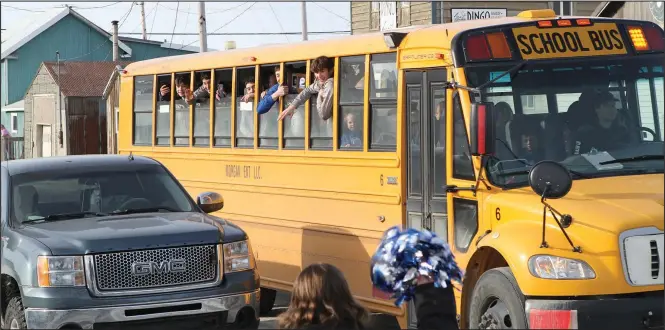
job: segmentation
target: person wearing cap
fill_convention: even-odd
[[[587,153],[591,151],[607,151],[621,146],[630,144],[631,140],[628,126],[616,107],[617,100],[610,91],[597,92],[593,97],[592,103],[595,117],[592,123],[580,127],[577,132],[573,149],[574,154],[580,154]]]

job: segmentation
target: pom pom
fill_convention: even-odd
[[[396,225],[385,232],[381,242],[371,261],[371,277],[374,286],[383,291],[392,294],[392,298],[396,299],[395,305],[399,306],[405,301],[410,301],[414,296],[418,278],[422,276],[428,276],[433,279],[436,287],[446,287],[448,281],[462,282],[463,273],[456,264],[454,257],[445,241],[432,232],[425,230],[420,231],[413,229],[400,230]]]

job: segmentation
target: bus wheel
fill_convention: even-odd
[[[260,315],[264,315],[270,312],[273,308],[275,303],[276,295],[276,290],[260,287]]]
[[[528,329],[528,323],[525,311],[525,299],[512,273],[508,267],[503,267],[490,270],[484,273],[477,282],[472,295],[469,311],[469,328],[484,329]]]

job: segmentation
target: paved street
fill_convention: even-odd
[[[262,316],[259,329],[278,329],[277,316],[287,308],[289,301],[289,293],[278,292],[276,299],[275,306],[269,315]],[[374,314],[373,318],[376,323],[376,327],[388,330],[398,330],[399,327],[394,317],[381,314]]]

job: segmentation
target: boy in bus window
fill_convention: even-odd
[[[241,99],[242,102],[248,102],[254,98],[255,88],[255,83],[253,79],[249,79],[245,84],[245,87],[244,94]]]
[[[355,118],[356,116],[352,113],[348,113],[344,118],[345,127],[344,132],[342,136],[341,145],[344,147],[362,147],[362,139],[361,128],[357,127]]]
[[[577,138],[575,139],[574,152],[575,155],[586,153],[593,151],[606,151],[622,147],[631,143],[630,132],[627,124],[625,120],[621,115],[616,107],[617,100],[611,92],[605,91],[595,95],[594,100],[595,121],[591,124],[580,127],[576,134]]]
[[[191,101],[194,97],[192,92],[189,88],[187,81],[182,77],[178,77],[176,80],[176,90],[178,97],[174,101],[176,108],[182,108],[187,106],[190,99]]]
[[[312,95],[317,94],[317,102],[316,107],[321,120],[326,121],[332,117],[333,89],[334,85],[333,80],[334,64],[333,60],[325,56],[321,56],[312,61],[312,71],[315,73],[316,81],[308,87],[304,89],[280,115],[277,120],[282,120],[288,115],[292,115],[294,111],[308,100]]]
[[[279,99],[281,97],[289,93],[289,86],[280,86],[279,81],[281,74],[279,65],[275,69],[275,74],[269,78],[269,83],[273,85],[266,91],[262,94],[262,98],[260,102],[257,107],[257,111],[259,115],[266,113],[270,110]]]
[[[187,95],[187,100],[186,98],[187,103],[191,105],[197,101],[204,102],[210,98],[210,78],[209,74],[204,73],[201,77],[202,81],[202,85],[196,90],[192,93]]]

